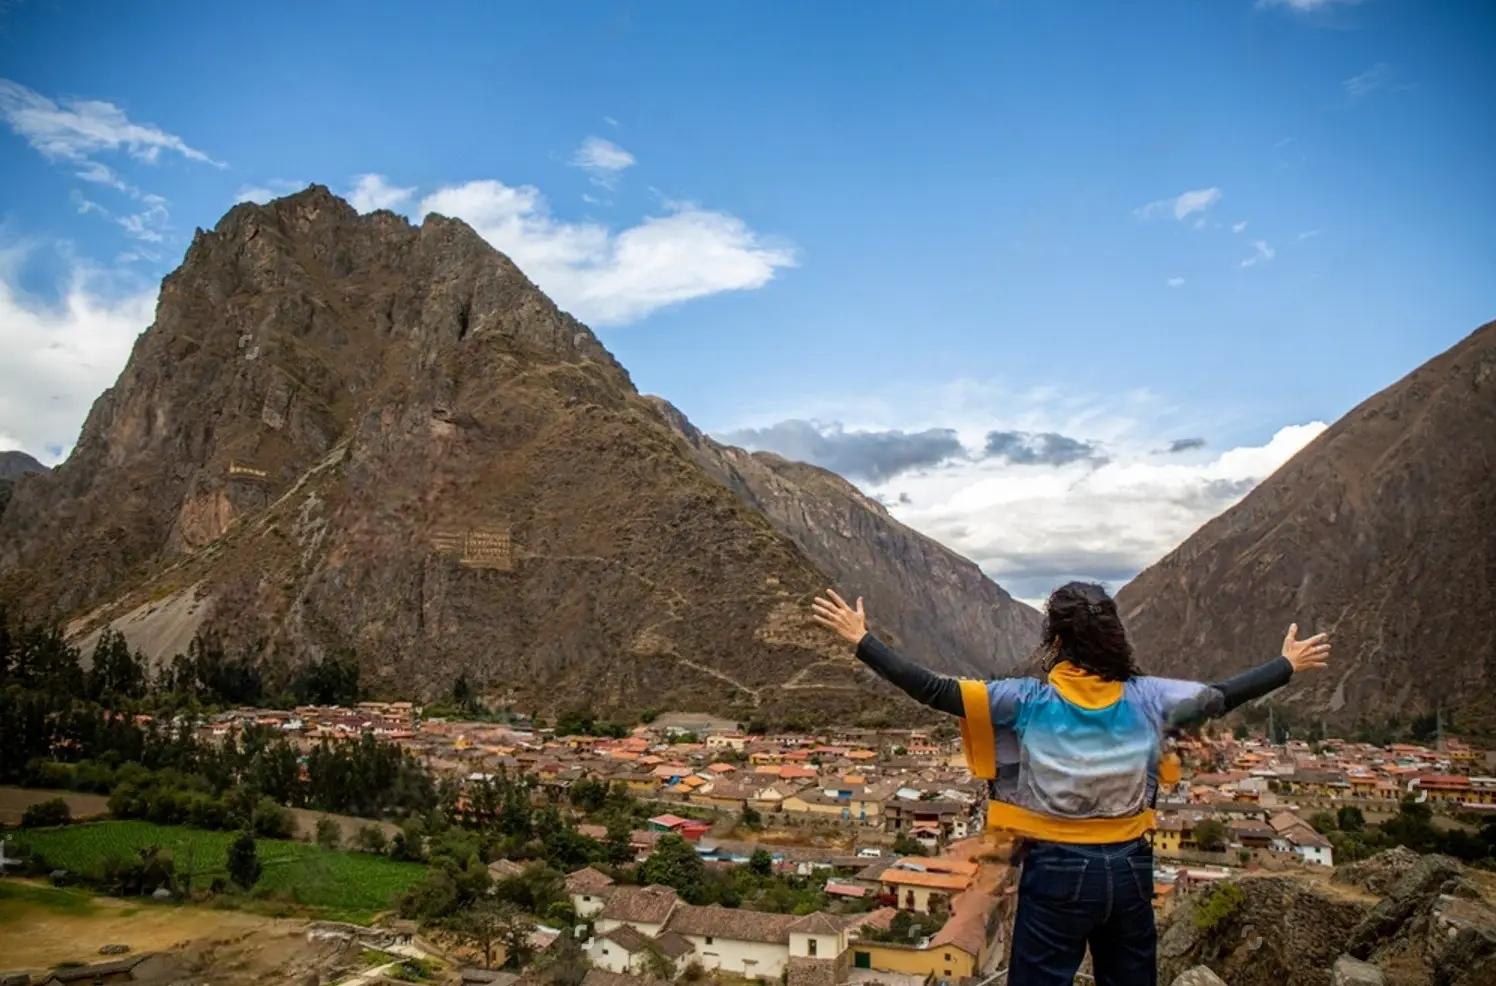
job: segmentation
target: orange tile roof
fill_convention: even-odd
[[[950,891],[964,891],[972,881],[969,875],[909,870],[893,866],[884,871],[880,878],[880,882],[901,886],[909,886]]]

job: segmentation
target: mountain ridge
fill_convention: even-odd
[[[461,669],[509,705],[585,704],[602,711],[660,707],[800,711],[849,716],[889,696],[857,685],[849,650],[806,619],[809,598],[833,579],[877,581],[881,556],[839,561],[803,530],[799,541],[710,469],[674,420],[637,392],[627,372],[585,326],[557,308],[507,259],[460,221],[432,215],[416,226],[387,211],[360,216],[322,185],[262,205],[238,204],[211,231],[197,230],[181,266],[164,279],[155,321],[137,340],[121,378],[95,401],[73,453],[56,471],[23,484],[0,522],[0,592],[67,618],[77,640],[114,625],[155,658],[170,656],[201,630],[270,661],[300,661],[330,650],[353,647],[374,687],[439,695]],[[1021,642],[971,643],[949,660],[942,639],[931,657],[952,671],[972,671],[986,645],[992,668]],[[1021,608],[969,563],[951,589]],[[914,558],[949,555],[901,524],[889,537]],[[856,493],[870,527],[897,524]],[[891,605],[882,616],[900,631],[922,632]],[[1013,633],[1026,629],[1024,606],[1009,619]]]
[[[1351,410],[1241,500],[1123,587],[1117,600],[1142,659],[1155,671],[1200,678],[1223,674],[1275,654],[1287,625],[1296,620],[1304,632],[1329,631],[1335,646],[1332,668],[1299,679],[1278,700],[1310,717],[1345,721],[1461,709],[1468,734],[1490,729],[1477,721],[1490,716],[1496,672],[1496,516],[1496,322],[1491,322]]]

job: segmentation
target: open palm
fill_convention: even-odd
[[[1289,628],[1283,644],[1282,654],[1293,666],[1295,672],[1309,669],[1322,668],[1327,666],[1331,648],[1326,633],[1321,633],[1305,640],[1299,640],[1297,623]]]
[[[854,608],[850,606],[833,590],[827,589],[827,597],[818,597],[813,602],[813,620],[830,628],[850,643],[858,644],[867,633],[866,617],[863,606],[863,600],[859,597]]]

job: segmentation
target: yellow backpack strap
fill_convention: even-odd
[[[975,778],[983,780],[996,780],[996,769],[995,738],[991,718],[990,700],[985,682],[977,680],[959,680],[959,684],[963,707],[963,714],[960,725],[964,753],[968,769]]]

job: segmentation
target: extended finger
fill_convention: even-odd
[[[1317,645],[1328,639],[1328,633],[1319,633],[1319,634],[1301,641],[1301,644],[1308,645]]]
[[[830,598],[839,608],[846,609],[850,608],[844,600],[837,593],[834,589],[828,589],[827,593]]]

